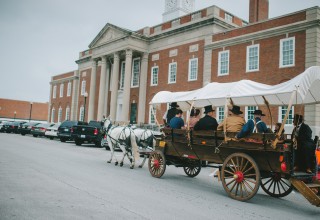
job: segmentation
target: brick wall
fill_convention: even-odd
[[[31,105],[30,101],[25,101],[6,99],[0,99],[0,118],[8,118],[13,119],[14,117],[17,119],[25,120],[29,120],[30,115]],[[31,120],[36,120],[47,121],[48,115],[48,103],[32,102]],[[16,112],[16,115],[14,115],[14,112]]]

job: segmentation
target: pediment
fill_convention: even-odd
[[[107,43],[120,38],[127,36],[130,31],[123,29],[117,27],[109,24],[107,24],[100,32],[96,37],[91,43],[89,46],[89,48],[90,48]]]

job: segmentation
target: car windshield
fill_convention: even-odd
[[[60,125],[63,127],[71,127],[77,124],[77,121],[65,121]]]

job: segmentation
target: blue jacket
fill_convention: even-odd
[[[254,132],[254,122],[253,120],[249,120],[242,128],[242,129],[237,135],[236,134],[237,138],[242,138],[247,136]],[[256,122],[256,128],[258,133],[266,133],[267,131],[267,127],[265,123],[259,118],[255,118]]]
[[[173,117],[170,121],[169,123],[170,127],[176,129],[180,129],[184,126],[184,122],[182,118],[178,117]]]

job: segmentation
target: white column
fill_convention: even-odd
[[[94,120],[94,110],[95,112],[94,105],[95,100],[96,82],[96,77],[97,63],[94,59],[92,62],[92,67],[90,83],[89,101],[88,108],[88,123],[90,120]]]
[[[147,83],[148,65],[148,53],[144,53],[142,58],[141,65],[141,73],[139,83],[140,81],[139,90],[139,94],[138,113],[138,118],[137,122],[140,123],[144,123],[145,118],[146,102],[146,95]]]
[[[111,92],[110,111],[110,116],[111,120],[115,121],[116,119],[117,101],[118,88],[119,74],[119,55],[117,51],[116,53],[114,53],[113,71],[112,75]]]
[[[104,111],[105,102],[105,98],[106,80],[106,56],[104,56],[102,57],[101,66],[101,73],[100,77],[99,94],[98,105],[97,120],[100,121],[101,121],[103,117]]]
[[[124,83],[123,98],[123,102],[122,111],[121,120],[125,122],[125,121],[129,121],[128,115],[129,117],[130,94],[130,90],[132,66],[132,51],[131,49],[127,49],[126,51],[125,70]]]
[[[111,64],[107,61],[106,65],[107,71],[106,75],[106,79],[105,86],[106,84],[105,91],[104,99],[105,101],[104,108],[103,113],[104,111],[104,115],[108,116],[108,110],[107,112],[109,104],[108,101],[109,90],[111,70]]]
[[[53,84],[52,86],[53,77],[51,77],[50,88],[50,94],[48,106],[48,119],[47,117],[48,121],[49,123],[51,120],[51,108],[52,100],[52,96]]]

